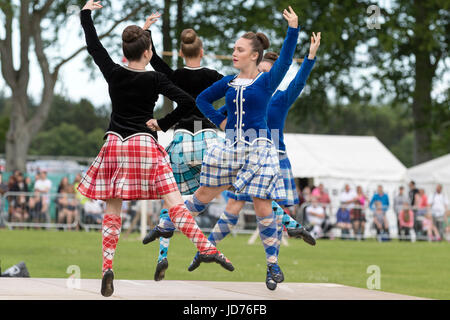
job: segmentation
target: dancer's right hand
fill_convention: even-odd
[[[103,7],[100,3],[101,1],[94,2],[94,0],[89,0],[85,5],[82,10],[86,10],[87,9],[93,11],[97,9],[101,9]]]
[[[158,12],[154,12],[156,13],[153,13],[147,18],[145,23],[143,27],[143,30],[148,30],[152,24],[156,22],[161,16],[162,15]]]
[[[298,17],[294,11],[293,10],[291,6],[289,6],[289,11],[285,9],[283,11],[283,17],[287,20],[289,27],[296,28],[298,28]]]

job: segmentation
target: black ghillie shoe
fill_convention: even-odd
[[[292,228],[287,229],[288,234],[289,236],[303,239],[305,242],[313,246],[316,244],[316,241],[312,235],[302,226],[303,227],[299,228],[291,229]]]
[[[275,282],[275,281],[272,277],[271,270],[270,272],[269,265],[267,269],[266,282],[266,287],[270,290],[275,290],[277,286],[277,282]]]
[[[269,263],[268,265],[267,265],[272,277],[275,282],[280,283],[284,281],[284,275],[280,267],[276,264]]]
[[[219,264],[224,268],[229,271],[234,271],[234,267],[229,259],[227,259],[224,255],[224,254],[219,252],[216,256],[215,261]]]
[[[154,229],[150,230],[150,232],[144,237],[143,241],[142,241],[144,245],[155,240],[156,239],[160,237],[169,238],[173,236],[173,231],[161,231],[161,230],[157,225]]]
[[[114,291],[113,281],[114,277],[114,274],[112,270],[110,269],[108,269],[104,274],[102,280],[101,290],[101,294],[105,297],[108,297],[112,295]]]
[[[192,272],[194,270],[199,267],[199,266],[201,262],[199,259],[199,252],[197,252],[193,260],[189,266],[188,269],[188,271]]]
[[[167,270],[168,266],[168,262],[167,258],[163,258],[162,260],[157,263],[156,270],[154,276],[154,280],[156,281],[160,281],[164,279],[165,275],[165,271]]]

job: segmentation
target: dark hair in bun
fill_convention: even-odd
[[[181,50],[184,56],[188,58],[191,58],[198,57],[203,46],[201,39],[197,36],[197,33],[192,29],[190,28],[182,30],[180,38],[181,38]]]
[[[279,57],[277,53],[273,52],[266,52],[263,57],[262,61],[266,61],[273,64],[278,58]]]
[[[270,44],[269,40],[265,34],[260,32],[256,33],[252,32],[247,32],[241,37],[245,39],[251,40],[251,43],[253,51],[258,52],[258,57],[256,62],[257,66],[261,61],[263,57],[263,51],[268,48],[269,48]]]
[[[125,28],[122,34],[122,47],[124,55],[129,61],[135,61],[140,59],[145,50],[149,50],[151,43],[150,38],[150,34],[144,31],[141,27],[134,25],[130,25]]]

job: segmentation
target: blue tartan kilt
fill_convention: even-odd
[[[280,168],[284,183],[286,194],[286,199],[277,200],[276,202],[281,205],[287,207],[292,206],[299,203],[299,200],[295,182],[292,172],[291,165],[286,153],[278,154],[279,160]],[[227,190],[227,197],[240,201],[252,202],[252,197],[246,194],[236,194]]]
[[[177,130],[174,132],[173,141],[167,146],[166,150],[168,154],[173,172],[175,180],[182,195],[191,195],[200,187],[200,175],[203,158],[206,154],[206,150],[216,144],[218,139],[221,139],[213,129],[203,130],[194,134],[186,130]]]
[[[237,195],[242,194],[263,199],[286,199],[286,194],[276,149],[271,141],[263,140],[256,140],[253,144],[239,143],[232,145],[225,140],[221,140],[210,148],[207,152],[203,161],[200,178],[200,186],[216,187],[228,185],[232,186],[232,191]]]

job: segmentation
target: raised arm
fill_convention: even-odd
[[[174,71],[162,58],[157,55],[153,41],[153,39],[151,33],[150,26],[158,20],[161,15],[159,12],[155,12],[147,18],[143,28],[145,31],[149,32],[151,41],[152,55],[150,62],[151,66],[155,69],[153,70],[163,73],[171,79],[174,72]]]
[[[100,1],[96,2],[89,0],[83,8],[80,13],[80,18],[82,27],[84,31],[87,46],[87,50],[94,60],[96,64],[100,69],[105,79],[108,81],[111,72],[116,65],[110,57],[108,53],[99,40],[97,33],[92,20],[91,13],[94,10],[102,8]]]
[[[298,22],[298,18],[294,11],[289,6],[289,11],[284,9],[283,16],[288,22],[289,28],[288,26],[287,34],[280,52],[279,58],[275,62],[273,66],[269,72],[262,76],[266,77],[266,85],[272,93],[278,86],[280,84],[292,63],[293,58],[298,38],[299,30]]]
[[[316,56],[312,61],[306,55],[301,66],[297,73],[295,77],[291,82],[285,92],[286,105],[289,107],[291,106],[300,94],[306,84],[306,80],[307,80],[316,60]]]
[[[229,75],[216,82],[212,85],[200,93],[197,97],[196,101],[198,109],[212,122],[218,127],[220,127],[222,123],[226,118],[227,116],[215,109],[212,103],[216,101],[225,96],[226,91],[228,88],[227,82],[232,78]]]

